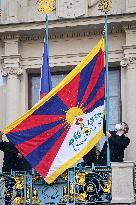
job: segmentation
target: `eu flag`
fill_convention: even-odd
[[[41,77],[40,92],[40,99],[41,99],[52,89],[51,76],[49,64],[48,48],[47,43],[47,36],[45,33],[44,43],[43,58],[43,60],[41,72]]]

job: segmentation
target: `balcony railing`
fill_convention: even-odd
[[[6,205],[14,204],[15,205],[39,205],[37,204],[44,205],[48,205],[53,204],[51,205],[69,204],[73,205],[74,204],[94,204],[107,203],[111,201],[111,168],[103,167],[98,167],[92,168],[88,167],[82,168],[84,167],[74,167],[76,168],[71,168],[61,175],[54,183],[50,185],[46,184],[42,177],[32,172],[21,172],[5,173],[1,174],[0,179],[0,205],[4,204],[4,200]]]
[[[43,178],[33,171],[28,172],[24,172],[2,173],[0,175],[0,205],[64,205],[72,205],[95,204],[106,204],[113,203],[118,201],[122,204],[127,202],[130,204],[136,201],[136,169],[131,162],[127,162],[123,163],[114,163],[109,167],[83,167],[81,166],[70,168],[59,177],[58,177],[56,181],[50,185],[46,184]],[[134,167],[134,172],[132,171]]]

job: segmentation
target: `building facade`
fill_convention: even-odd
[[[42,62],[43,43],[45,28],[45,16],[38,12],[36,0],[7,0],[1,1],[0,34],[0,61],[2,73],[4,80],[4,86],[0,88],[0,129],[14,120],[27,111],[38,100],[40,80],[40,70]],[[114,125],[121,120],[127,122],[130,128],[128,136],[130,137],[131,143],[127,149],[125,159],[131,161],[136,161],[136,141],[135,137],[136,133],[136,93],[135,89],[136,85],[136,0],[112,0],[112,8],[108,15],[108,31],[109,53],[109,74],[110,96],[110,127],[114,130]],[[49,58],[53,84],[54,86],[70,72],[97,43],[103,34],[104,28],[104,14],[98,10],[98,6],[99,0],[57,0],[55,10],[49,14]]]

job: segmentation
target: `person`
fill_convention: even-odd
[[[3,133],[1,131],[0,133],[0,150],[4,152],[4,156],[3,163],[2,172],[11,172],[11,170],[14,171],[27,171],[31,169],[30,165],[27,162],[24,158],[18,151],[14,145],[9,141],[10,142],[3,141],[2,137]]]
[[[120,124],[116,124],[115,129],[115,131],[107,132],[106,131],[106,136],[108,137],[110,153],[110,161],[113,162],[123,162],[124,156],[124,152],[128,145],[129,145],[130,141],[130,139],[124,135],[128,133],[129,128],[127,124],[128,123],[122,122]],[[107,162],[107,143],[106,141],[101,152],[98,159],[98,164],[101,165],[105,166]]]
[[[96,163],[97,161],[97,148],[95,145],[87,154],[83,156],[83,162],[84,160],[83,165],[86,166],[92,166],[92,163]]]

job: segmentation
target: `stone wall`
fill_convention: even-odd
[[[45,16],[40,14],[38,11],[38,6],[37,8],[36,0],[30,1],[32,0],[16,0],[12,1],[8,0],[4,0],[6,1],[3,1],[1,6],[2,8],[2,12],[1,21],[4,25],[4,23],[23,22],[43,21],[45,20]],[[56,7],[54,11],[50,14],[49,15],[49,19],[54,20],[62,18],[70,18],[85,17],[89,17],[98,16],[102,15],[100,11],[98,10],[98,6],[99,0],[77,0],[79,1],[73,0],[64,0],[66,1],[60,0],[56,0]],[[131,13],[135,13],[136,11],[136,5],[135,0],[123,0],[117,1],[119,0],[113,0],[112,3],[112,8],[109,14],[115,15],[120,14]]]

